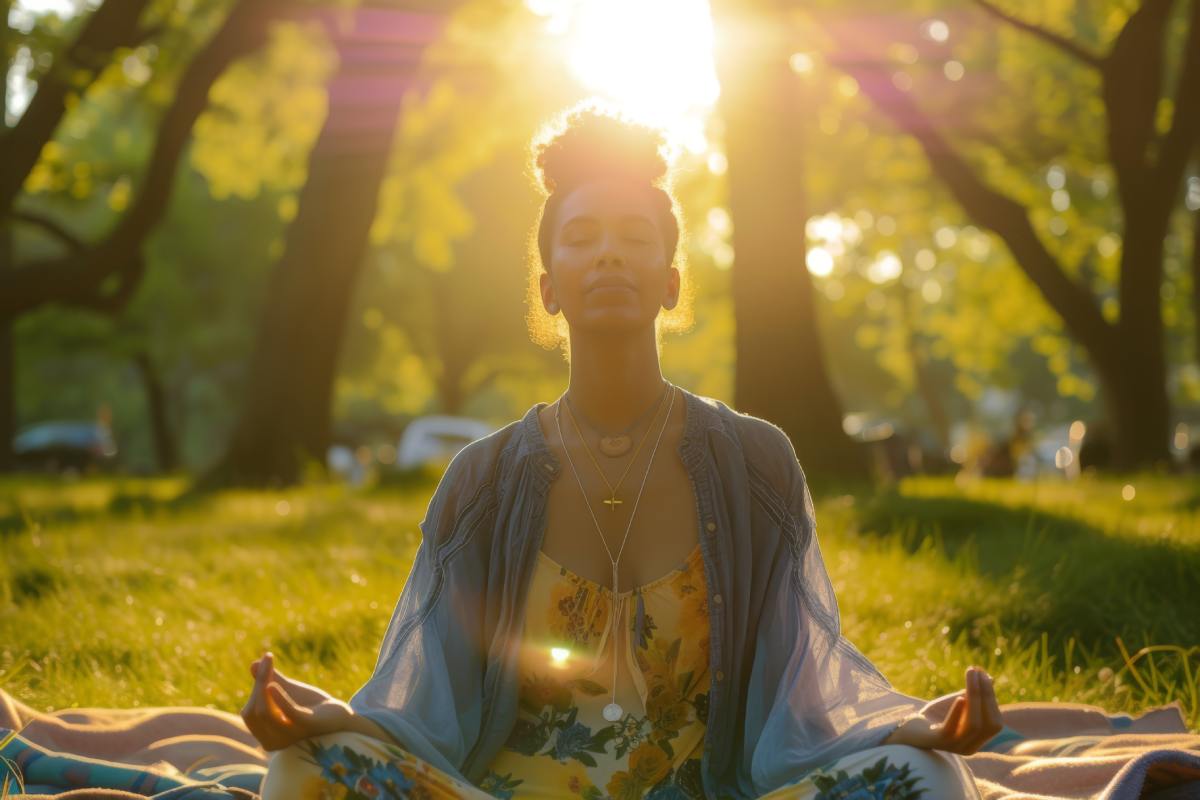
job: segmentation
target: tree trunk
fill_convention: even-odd
[[[1200,209],[1192,214],[1193,233],[1191,255],[1192,299],[1192,318],[1194,342],[1193,360],[1200,367]]]
[[[16,431],[16,376],[14,328],[13,320],[0,316],[0,472],[10,472],[15,466],[13,443]],[[11,0],[0,0],[0,52],[0,64],[5,78],[0,84],[0,141],[6,141],[7,128],[8,78],[12,55],[7,22],[11,7]],[[11,223],[0,218],[0,269],[4,269],[14,261],[14,247]]]
[[[1162,312],[1161,288],[1163,277],[1164,241],[1170,209],[1163,207],[1163,198],[1147,194],[1125,207],[1126,222],[1120,269],[1120,317],[1117,327],[1116,375],[1101,375],[1101,380],[1112,384],[1106,393],[1113,401],[1107,410],[1114,424],[1114,467],[1126,470],[1169,463],[1171,412],[1168,394],[1165,331]]]
[[[804,113],[801,89],[788,65],[789,50],[782,41],[763,41],[755,35],[769,27],[752,23],[734,12],[764,12],[768,17],[782,13],[774,3],[725,3],[715,3],[719,36],[716,61],[721,87],[720,110],[724,123],[735,262],[732,277],[735,323],[735,406],[741,411],[772,421],[788,434],[805,469],[816,476],[860,478],[868,476],[868,461],[862,448],[848,438],[843,429],[842,409],[828,373],[819,336],[812,278],[806,267],[805,223],[808,216],[803,188]]]
[[[12,320],[0,317],[0,472],[8,472],[15,468],[15,458],[13,450],[13,442],[16,432],[16,345],[13,333],[14,324]],[[6,228],[0,227],[0,248],[11,248],[11,242]]]
[[[462,414],[466,399],[465,375],[479,351],[463,347],[460,338],[462,331],[454,328],[462,325],[458,311],[461,307],[460,295],[455,284],[462,267],[456,265],[455,270],[431,274],[429,283],[434,319],[434,348],[437,354],[438,369],[436,383],[439,402],[442,413],[456,416]]]
[[[163,472],[173,472],[178,465],[177,449],[174,434],[170,425],[165,392],[160,373],[148,352],[137,352],[133,359],[141,377],[144,389],[155,454],[159,470]]]
[[[288,231],[284,252],[270,278],[243,409],[225,456],[205,479],[210,484],[287,485],[301,480],[305,461],[316,461],[322,468],[330,441],[333,383],[351,297],[364,258],[380,188],[395,137],[402,97],[409,86],[422,45],[433,38],[434,17],[408,14],[398,27],[395,10],[382,27],[373,12],[358,10],[351,31],[330,30],[339,51],[339,65],[329,87],[328,116],[310,157],[308,177],[300,194],[298,214]]]
[[[914,384],[926,407],[930,424],[936,437],[942,458],[948,457],[950,446],[950,423],[943,397],[931,368],[927,349],[917,333],[912,305],[916,302],[916,294],[903,284],[903,276],[894,283],[901,311],[900,323],[904,326],[905,347],[912,365]]]

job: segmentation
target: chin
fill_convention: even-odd
[[[630,308],[625,309],[613,308],[611,309],[590,311],[578,326],[581,331],[594,334],[626,334],[639,332],[647,328],[653,329],[655,321],[653,317],[648,319],[638,309]]]

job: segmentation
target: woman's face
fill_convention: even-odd
[[[643,187],[617,180],[596,180],[578,186],[560,204],[553,234],[549,272],[540,275],[542,302],[550,314],[561,310],[573,331],[622,332],[652,327],[661,307],[673,308],[678,301],[680,275],[667,261],[664,238],[650,193]]]

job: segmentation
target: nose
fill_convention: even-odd
[[[606,233],[601,240],[601,246],[597,254],[595,265],[599,267],[606,266],[624,266],[624,258],[618,245],[618,237],[614,234],[610,233]]]

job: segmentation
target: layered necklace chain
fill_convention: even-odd
[[[609,497],[602,501],[613,513],[624,501],[617,498],[617,493],[624,480],[635,462],[653,426],[648,426],[630,460],[615,485],[610,482],[602,467],[593,455],[576,420],[576,412],[569,398],[564,394],[568,413],[576,433],[585,444],[585,451],[609,490]],[[669,388],[669,384],[664,381],[664,386],[656,404],[652,408],[656,417]]]
[[[599,451],[606,456],[616,458],[627,453],[632,443],[632,431],[636,430],[649,416],[656,416],[667,388],[667,382],[664,381],[663,390],[659,397],[658,402],[650,406],[629,425],[625,430],[618,433],[606,433],[583,414],[575,409],[569,397],[564,396],[573,420],[577,417],[582,419],[588,426],[599,433]],[[645,442],[645,435],[641,441]],[[636,459],[636,453],[632,458]]]
[[[561,421],[561,403],[556,406],[555,418],[558,435],[594,525],[610,561],[612,574],[612,606],[609,616],[607,638],[613,642],[613,664],[612,701],[601,711],[605,721],[618,722],[624,715],[624,711],[616,701],[616,694],[619,636],[615,633],[616,620],[620,617],[622,609],[620,605],[618,593],[619,562],[629,535],[633,521],[657,452],[672,411],[676,393],[674,385],[668,384],[671,395],[666,414],[661,425],[640,486],[632,507],[618,551],[614,557],[593,509],[589,498],[562,434]],[[590,446],[584,439],[584,444],[590,454]],[[611,499],[616,499],[610,484]],[[610,505],[614,510],[616,505]]]

